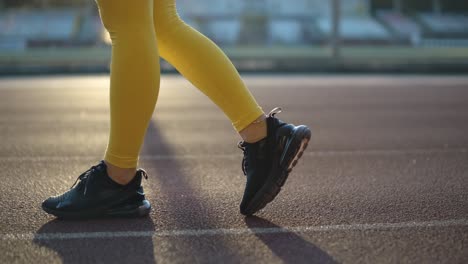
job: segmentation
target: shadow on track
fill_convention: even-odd
[[[65,233],[113,232],[124,231],[147,231],[152,232],[155,230],[154,225],[150,217],[133,219],[105,219],[81,221],[68,221],[55,219],[45,224],[37,231],[33,242],[41,247],[45,247],[54,251],[59,255],[64,264],[85,263],[132,263],[155,264],[154,247],[153,242],[151,237],[137,237],[103,238],[49,239],[44,239],[44,234]]]
[[[203,229],[218,228],[217,217],[213,210],[213,201],[203,198],[203,192],[196,183],[196,175],[177,159],[174,150],[166,140],[156,120],[151,120],[146,134],[145,143],[142,151],[143,155],[162,155],[169,158],[162,160],[150,160],[142,162],[144,166],[149,168],[149,180],[153,185],[157,197],[148,197],[153,200],[153,208],[158,220],[164,223],[164,229],[176,230],[181,229]],[[228,263],[238,263],[240,258],[237,252],[225,236],[220,236],[195,237],[165,237],[164,242],[176,249],[176,252],[161,252],[164,260],[166,255],[170,259],[177,255],[177,262]]]
[[[311,243],[305,240],[298,235],[292,232],[285,232],[283,233],[255,233],[256,236],[278,257],[285,263],[306,263],[310,264],[314,263],[327,264],[333,264],[337,263],[333,258],[324,251]],[[246,225],[250,228],[276,228],[281,229],[281,227],[276,225],[265,219],[254,216],[245,218]]]

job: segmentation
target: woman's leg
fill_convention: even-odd
[[[310,138],[310,129],[305,126],[296,126],[282,122],[274,116],[281,109],[274,109],[267,118],[242,81],[234,66],[219,48],[210,40],[183,22],[176,13],[175,0],[155,0],[154,13],[154,19],[160,54],[173,65],[190,81],[220,107],[229,118],[244,140],[239,146],[244,151],[243,168],[244,174],[248,177],[240,208],[242,214],[251,215],[264,207],[276,197],[292,169],[302,155]]]
[[[110,85],[110,136],[105,156],[105,160],[108,166],[110,176],[115,180],[121,178],[121,183],[125,183],[125,175],[130,176],[128,182],[135,173],[139,153],[149,121],[152,115],[158,95],[160,78],[159,58],[153,21],[153,0],[140,0],[136,1],[118,0],[97,0],[99,7],[101,18],[105,27],[109,31],[112,42],[112,55]]]
[[[212,41],[183,22],[177,14],[175,0],[155,0],[154,11],[154,23],[158,38],[158,44],[160,55],[170,63],[186,78],[213,101],[228,117],[237,131],[248,141],[254,142],[266,136],[265,115],[241,79],[236,69],[227,57]],[[257,120],[260,122],[252,123]]]
[[[111,116],[110,137],[104,160],[80,175],[71,189],[60,195],[50,197],[42,203],[43,210],[58,217],[65,218],[91,218],[105,216],[117,217],[144,216],[148,214],[152,206],[145,197],[141,183],[143,178],[147,178],[147,173],[143,169],[136,170],[139,152],[148,124],[153,112],[159,89],[159,59],[153,22],[153,0],[139,0],[135,1],[121,0],[97,0],[103,24],[109,32],[112,40],[112,55],[110,97]]]

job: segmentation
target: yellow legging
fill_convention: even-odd
[[[183,22],[177,14],[175,0],[96,0],[98,4],[102,21],[105,27],[109,31],[112,42],[112,55],[110,85],[110,136],[105,156],[105,160],[121,168],[133,168],[137,166],[139,153],[147,127],[152,115],[158,95],[160,78],[159,54],[170,63],[196,87],[212,100],[228,117],[237,131],[241,131],[264,113],[244,84],[234,66],[222,51],[210,40]]]

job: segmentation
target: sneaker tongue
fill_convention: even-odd
[[[267,127],[268,129],[272,129],[277,126],[281,124],[282,123],[278,118],[274,117],[268,117],[267,120]]]

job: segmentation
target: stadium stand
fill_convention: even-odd
[[[88,13],[86,12],[79,15],[79,29],[77,35],[77,39],[83,44],[87,43],[91,44],[95,43],[99,43],[103,34],[103,27],[100,18],[98,14]]]
[[[266,11],[272,16],[293,17],[301,17],[305,16],[309,17],[324,16],[322,15],[328,16],[330,13],[330,4],[326,3],[322,0],[297,0],[292,3],[291,1],[277,0],[270,0],[266,2],[265,7]]]
[[[420,41],[421,36],[422,32],[421,26],[411,18],[397,11],[387,10],[380,10],[376,12],[377,18],[390,29],[395,36],[400,40],[404,42],[410,42],[417,46]]]
[[[201,31],[215,42],[224,45],[233,45],[238,42],[241,29],[240,15],[244,9],[243,1],[227,1],[205,0],[196,1],[196,2],[189,0],[177,0],[177,6],[179,14],[184,21],[196,29]],[[206,8],[208,6],[211,8]]]
[[[195,1],[191,0],[177,0],[178,12],[183,16],[196,16],[215,17],[219,17],[237,15],[241,14],[244,9],[244,1],[237,1],[215,0],[199,0]]]
[[[427,34],[429,35],[441,37],[455,37],[453,38],[462,37],[468,37],[468,16],[464,15],[454,14],[448,14],[426,13],[422,13],[418,14],[419,21],[424,25],[427,30]]]
[[[319,42],[324,37],[316,25],[316,17],[329,12],[329,5],[324,5],[323,2],[316,0],[299,0],[292,4],[288,1],[276,0],[271,0],[266,3],[266,10],[269,16],[268,31],[268,42],[274,44],[299,44],[315,42]]]
[[[231,45],[236,44],[239,38],[240,30],[241,27],[239,19],[227,19],[225,20],[218,20],[211,23],[207,23],[203,28],[206,33],[207,31],[207,36],[211,38],[215,42],[219,44],[227,45]]]
[[[393,41],[393,36],[388,31],[377,19],[370,15],[370,7],[367,0],[348,0],[346,1],[342,1],[341,11],[340,30],[341,38],[344,43],[372,43],[376,44],[385,43],[389,43]],[[326,16],[321,16],[318,20],[318,27],[326,36],[330,36],[332,29],[331,15],[329,12]]]
[[[34,45],[34,43],[45,42],[60,44],[71,40],[76,36],[78,29],[78,22],[77,24],[78,13],[74,10],[8,10],[0,15],[0,33],[1,41],[7,42],[13,40],[19,43],[24,43],[18,45],[27,46]]]
[[[203,0],[195,2],[188,0],[179,0],[178,4],[181,15],[192,25],[198,25],[200,30],[217,42],[223,44],[289,44],[322,43],[326,41],[331,33],[331,7],[330,3],[324,4],[323,0],[296,0],[293,5],[290,1],[277,0],[249,1]],[[368,3],[363,0],[348,0],[343,2],[343,15],[341,29],[343,40],[349,43],[360,43],[364,42],[373,43],[387,43],[392,41],[392,34],[374,18],[370,14]]]
[[[322,0],[259,0],[255,1],[243,0],[234,1],[228,0],[177,0],[178,12],[187,23],[201,31],[216,42],[223,45],[297,45],[327,44],[332,32],[331,2]],[[430,13],[416,10],[406,14],[397,10],[394,6],[392,10],[373,10],[369,0],[342,0],[340,32],[342,41],[346,44],[405,44],[422,45],[426,43],[433,45],[465,45],[468,35],[468,16],[434,12]],[[88,5],[87,8],[69,7],[38,9],[11,8],[0,10],[0,49],[23,49],[31,47],[93,45],[101,41],[103,33],[102,26],[94,5]],[[418,14],[414,16],[407,15],[414,13]]]
[[[2,15],[0,27],[1,27],[1,36],[6,37],[10,36],[17,37],[21,37],[39,39],[52,39],[59,40],[70,39],[75,32],[76,21],[77,17],[76,11],[72,10],[9,10]]]
[[[379,23],[373,17],[369,16],[364,16],[360,17],[343,17],[340,22],[340,32],[342,41],[346,43],[372,43],[376,44],[383,43],[388,43],[392,41],[392,37],[390,33]],[[330,36],[332,29],[331,18],[327,17],[322,18],[318,19],[318,25],[320,29],[325,35]]]
[[[96,12],[87,12],[80,9],[54,9],[50,10],[36,9],[10,9],[0,14],[0,47],[7,49],[22,49],[30,47],[65,46],[75,46],[92,45],[101,42],[103,28],[99,17]]]
[[[269,25],[270,39],[272,43],[285,44],[298,44],[302,42],[303,38],[303,25],[299,21],[291,19],[287,19],[279,20],[281,19],[276,19],[270,21]]]

